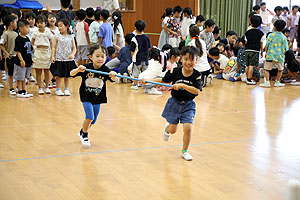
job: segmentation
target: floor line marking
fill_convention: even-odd
[[[38,157],[24,158],[16,159],[0,160],[0,163],[11,162],[18,161],[33,160],[40,159],[53,158],[66,157],[82,155],[100,154],[107,153],[120,152],[135,151],[142,150],[157,149],[168,148],[179,147],[183,145],[170,145],[168,146],[162,146],[152,147],[134,148],[127,149],[111,150],[107,150],[95,152],[80,153],[70,154],[61,155],[47,156]],[[230,141],[212,142],[201,143],[195,144],[191,144],[191,146],[195,146],[211,144],[222,144],[231,143],[246,142],[250,142],[257,141],[257,139],[250,139],[246,140],[238,140]],[[280,138],[278,138],[268,138],[271,140],[276,140]]]

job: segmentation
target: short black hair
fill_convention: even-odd
[[[205,17],[202,15],[198,15],[196,18],[196,24],[199,20],[200,22],[205,21]]]
[[[189,7],[187,7],[183,9],[183,13],[186,13],[191,19],[193,16],[192,9]]]
[[[41,14],[37,16],[36,19],[36,23],[45,22],[46,24],[46,20],[47,21],[45,16],[42,14]]]
[[[254,12],[255,11],[256,11],[260,9],[262,7],[260,5],[256,5],[252,8]]]
[[[284,9],[280,6],[276,6],[274,9],[274,12],[280,11]]]
[[[199,51],[196,47],[192,46],[184,46],[181,50],[181,56],[183,56],[187,54],[189,54],[189,57],[193,59],[197,56],[198,56],[199,52]]]
[[[18,21],[18,30],[21,26],[22,27],[29,25],[29,22],[27,20],[21,19]]]
[[[86,13],[87,17],[92,18],[94,16],[95,12],[93,8],[91,7],[90,7],[86,9]]]
[[[231,30],[226,33],[226,37],[234,35],[238,36],[237,35],[237,33],[235,31]]]
[[[71,0],[60,0],[60,2],[63,8],[68,8],[70,6],[71,2]]]
[[[220,27],[216,26],[215,27],[212,33],[215,34],[219,34],[221,29]]]
[[[267,4],[265,2],[261,2],[260,5],[261,7]]]
[[[171,48],[169,54],[170,59],[171,57],[172,56],[176,57],[180,56],[181,52],[180,52],[179,48]]]
[[[179,50],[182,50],[183,47],[185,47],[185,40],[182,40],[179,44],[179,48],[178,46]]]
[[[116,49],[112,46],[108,46],[110,47],[107,47],[108,56],[112,56],[116,51]]]
[[[289,11],[289,8],[286,6],[281,9]]]
[[[292,10],[296,8],[300,9],[299,8],[299,6],[298,5],[294,5],[293,7],[292,5]]]
[[[180,6],[176,6],[175,8],[174,6],[173,13],[175,14],[177,11],[179,13],[183,11],[182,7]]]
[[[125,40],[128,45],[132,44],[131,43],[131,41],[134,36],[134,34],[132,33],[127,33],[125,37]]]
[[[257,13],[253,11],[254,12],[250,12],[250,15],[249,13],[248,18],[252,19],[251,18],[252,16],[257,15]]]
[[[210,19],[208,19],[207,21],[206,19],[204,26],[205,24],[205,28],[208,27],[212,27],[214,24],[215,26],[215,24],[214,20]]]
[[[95,20],[100,20],[101,10],[99,9],[97,9],[94,14]]]
[[[259,27],[262,23],[262,19],[259,15],[255,15],[250,18],[251,25],[255,28]]]
[[[168,44],[167,44],[163,45],[163,46],[161,50],[162,51],[167,51],[171,49],[172,49],[172,45]]]
[[[141,20],[137,20],[135,23],[135,26],[138,31],[141,32],[145,29],[146,25],[145,21]]]
[[[76,11],[76,16],[77,16],[80,21],[81,19],[81,21],[85,19],[86,15],[86,12],[82,9],[80,9]]]
[[[28,12],[25,16],[25,19],[27,19],[31,18],[36,19],[36,17],[35,13],[31,11],[32,12]]]
[[[219,49],[216,47],[214,47],[209,50],[209,54],[212,56],[219,56],[220,54]]]
[[[243,36],[237,39],[237,43],[241,42],[243,42],[241,43],[245,45],[246,43],[245,36]]]
[[[275,30],[281,32],[285,27],[286,26],[286,22],[283,20],[278,20],[274,23],[274,27],[277,29]]]
[[[101,49],[103,53],[107,56],[108,56],[108,52],[106,47],[103,45],[96,44],[92,44],[89,49],[89,55],[93,55],[93,54],[96,50]]]
[[[165,11],[165,15],[168,16],[172,15],[173,11],[173,9],[171,8],[167,8]]]
[[[237,57],[239,49],[241,48],[237,46],[237,47],[234,48],[233,51],[235,57]]]
[[[3,24],[7,27],[9,27],[10,23],[14,22],[17,18],[17,17],[12,15],[8,15],[4,17],[3,20]]]
[[[104,20],[107,20],[108,19],[110,14],[108,10],[104,9],[102,10],[101,11],[100,15],[102,16]]]
[[[21,18],[22,14],[20,10],[21,9],[13,8],[9,8],[8,13],[9,14],[13,14],[17,15],[19,19]]]
[[[7,14],[7,8],[3,7],[0,6],[0,19],[3,19]]]
[[[290,32],[290,29],[288,28],[284,28],[286,29],[283,29],[282,33],[284,34],[285,33]]]

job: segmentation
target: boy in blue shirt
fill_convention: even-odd
[[[100,18],[103,23],[100,27],[99,29],[98,42],[106,47],[113,46],[112,39],[113,30],[111,24],[107,21],[109,17],[109,11],[107,10],[102,10],[100,14]]]
[[[269,71],[273,69],[274,63],[278,69],[277,77],[276,81],[274,85],[276,87],[283,87],[286,85],[281,83],[280,82],[280,81],[284,67],[285,56],[285,52],[288,51],[288,43],[286,38],[281,31],[285,28],[286,24],[284,20],[277,20],[274,24],[274,32],[270,34],[269,35],[266,42],[266,61],[264,66],[265,74],[265,83],[261,84],[260,83],[260,87],[264,87],[269,88],[271,87],[269,80],[270,78]]]
[[[132,38],[130,50],[131,52],[133,64],[132,72],[132,76],[138,78],[140,73],[146,70],[148,65],[149,50],[151,47],[151,45],[149,37],[143,33],[144,30],[146,26],[146,23],[142,20],[138,20],[135,22],[136,32],[136,36]],[[133,82],[136,84],[130,88],[136,90],[138,89],[137,82]]]

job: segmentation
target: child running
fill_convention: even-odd
[[[84,148],[88,148],[91,146],[90,142],[88,138],[88,131],[92,125],[94,125],[97,119],[100,109],[100,104],[107,103],[106,90],[106,80],[114,81],[116,72],[111,71],[109,77],[108,76],[90,72],[86,72],[85,69],[89,69],[106,72],[110,71],[105,65],[103,65],[106,60],[107,56],[107,52],[106,48],[102,45],[95,44],[90,46],[89,57],[92,63],[81,65],[77,68],[72,70],[70,73],[71,76],[81,76],[82,80],[79,92],[81,101],[83,105],[85,112],[86,116],[81,129],[78,135]]]
[[[56,93],[54,93],[58,96],[69,96],[71,95],[69,91],[69,83],[70,71],[76,68],[76,64],[75,63],[74,58],[76,51],[75,41],[73,36],[69,33],[69,29],[70,25],[68,19],[64,18],[58,21],[58,28],[60,32],[60,34],[56,35],[53,45],[52,50],[52,55],[51,60],[53,64],[51,65],[50,69],[53,76],[56,76]],[[64,78],[65,87],[64,92],[64,94],[61,90],[61,78]]]
[[[172,97],[168,101],[163,111],[162,115],[167,121],[162,136],[165,141],[169,141],[170,137],[170,134],[173,134],[177,131],[178,123],[183,123],[183,130],[184,134],[183,139],[183,145],[181,157],[190,162],[193,158],[188,151],[191,139],[192,126],[195,115],[196,110],[196,106],[193,100],[199,93],[201,86],[201,73],[194,69],[197,57],[199,53],[197,48],[189,46],[186,46],[181,50],[182,64],[184,66],[175,68],[172,70],[167,72],[163,78],[155,79],[150,80],[153,81],[169,83],[172,82],[173,86],[172,87],[173,89],[171,93]],[[145,78],[140,81],[145,85]]]

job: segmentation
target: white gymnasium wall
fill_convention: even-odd
[[[55,9],[60,9],[60,0],[38,0],[44,7],[44,8],[48,5],[53,9],[57,10]]]

